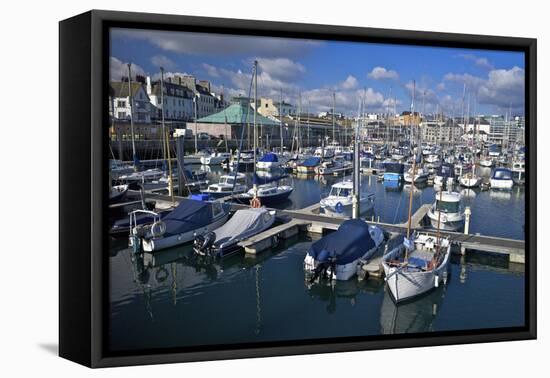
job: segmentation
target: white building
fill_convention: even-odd
[[[164,116],[166,121],[179,122],[177,121],[186,122],[194,118],[193,101],[194,95],[193,91],[186,87],[169,81],[163,83],[164,92],[163,96],[164,102],[163,106],[161,96],[161,85],[160,81],[152,83],[150,77],[147,77],[147,92],[150,98],[152,113],[152,118],[159,120],[162,118],[162,110],[164,106]]]
[[[118,120],[130,120],[131,109],[130,104],[130,92],[133,98],[133,121],[137,123],[151,123],[150,108],[150,99],[145,88],[141,82],[132,82],[131,89],[131,93],[129,90],[129,82],[110,82],[110,108],[111,116]]]
[[[282,103],[279,101],[275,101],[270,98],[262,98],[258,101],[259,103],[258,112],[264,116],[269,117],[279,117],[280,115],[285,116],[292,116],[296,115],[296,108],[291,104],[284,101]],[[252,99],[251,104],[254,109],[255,105]]]

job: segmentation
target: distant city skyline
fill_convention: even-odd
[[[110,78],[115,81],[127,75],[126,63],[132,62],[133,73],[158,78],[160,66],[164,67],[167,76],[178,74],[187,74],[212,82],[212,91],[218,94],[223,91],[227,99],[239,95],[247,96],[250,85],[253,61],[258,59],[258,96],[279,99],[281,89],[285,100],[297,105],[299,93],[303,111],[317,112],[330,110],[332,106],[332,92],[336,92],[336,111],[352,117],[357,114],[360,98],[366,98],[366,112],[377,113],[392,110],[395,97],[397,113],[410,109],[412,84],[416,80],[415,111],[432,113],[438,110],[452,116],[461,116],[464,85],[466,85],[466,102],[470,101],[470,114],[503,114],[511,110],[513,115],[524,115],[525,58],[522,52],[513,52],[331,41],[174,32],[127,29],[111,29]]]

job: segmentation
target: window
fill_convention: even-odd
[[[126,101],[120,100],[118,100],[117,103],[117,107],[126,107]]]
[[[121,119],[126,118],[126,112],[118,112],[118,116],[117,118]]]

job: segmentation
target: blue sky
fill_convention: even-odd
[[[132,62],[136,73],[157,76],[161,65],[168,74],[186,73],[211,81],[215,92],[223,91],[228,96],[247,94],[254,58],[259,60],[259,95],[278,98],[281,89],[286,100],[296,103],[300,97],[304,110],[317,111],[330,109],[332,101],[332,92],[336,92],[336,110],[352,115],[356,114],[360,99],[364,98],[368,112],[381,112],[392,108],[395,101],[397,112],[410,109],[412,82],[416,81],[416,94],[415,109],[431,112],[439,110],[451,115],[460,115],[462,111],[462,97],[466,84],[466,102],[470,102],[470,112],[482,114],[503,114],[511,107],[513,114],[523,114],[524,100],[524,53],[513,52],[426,47],[346,42],[235,36],[208,34],[121,29],[113,29],[111,35],[111,80],[118,80],[125,72],[125,63]]]

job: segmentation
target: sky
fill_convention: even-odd
[[[297,39],[129,29],[112,29],[110,43],[110,80],[118,80],[127,74],[127,62],[132,63],[133,74],[149,75],[155,79],[159,77],[160,67],[164,68],[166,77],[178,74],[189,74],[212,83],[213,91],[227,96],[248,95],[251,81],[254,60],[258,60],[258,96],[279,99],[281,91],[284,99],[296,105],[300,102],[303,112],[329,111],[332,107],[332,92],[336,97],[336,111],[351,116],[357,115],[361,101],[365,104],[364,111],[369,113],[392,112],[394,107],[399,112],[411,109],[413,86],[415,82],[414,110],[427,113],[442,112],[450,116],[461,116],[463,111],[473,115],[504,114],[511,110],[514,115],[524,115],[525,56],[520,52],[498,51],[348,42]]]

